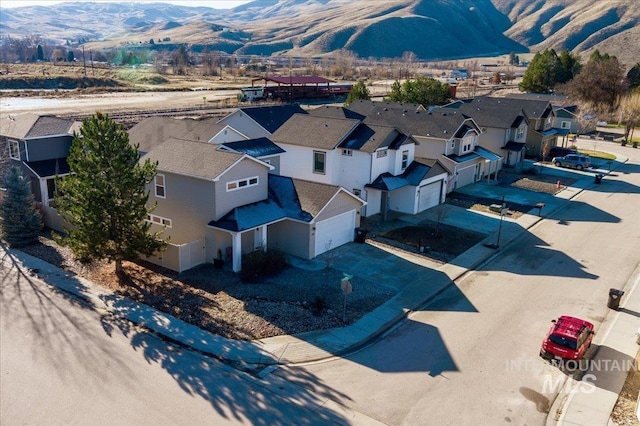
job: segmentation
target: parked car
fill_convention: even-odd
[[[552,163],[559,167],[563,167],[574,168],[580,170],[591,167],[591,160],[589,156],[578,154],[571,154],[560,157],[555,157],[552,159]]]
[[[558,147],[552,147],[549,152],[547,158],[550,158],[561,157],[572,154],[578,154],[577,150],[572,148]]]
[[[591,344],[594,333],[594,327],[592,323],[575,317],[567,316],[561,316],[556,320],[551,321],[553,324],[542,343],[540,352],[540,356],[546,359],[552,359],[560,361],[565,360],[581,360],[584,354]]]

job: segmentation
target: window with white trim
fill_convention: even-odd
[[[571,127],[571,122],[569,121],[562,121],[561,124],[561,128],[564,129],[570,129]]]
[[[377,158],[381,158],[386,157],[388,153],[386,149],[382,149],[384,150],[378,150],[376,154]]]
[[[361,190],[359,189],[355,189],[355,187],[352,191],[352,193],[356,196],[360,197],[361,195]]]
[[[18,160],[20,160],[19,144],[18,141],[14,140],[10,140],[8,141],[9,145],[9,154],[10,158]]]
[[[234,181],[227,182],[226,187],[227,192],[245,188],[258,185],[259,181],[258,176],[248,178]]]
[[[524,133],[525,131],[523,127],[519,127],[517,130],[516,137],[518,140],[523,138],[524,137]]]
[[[165,181],[165,176],[162,174],[157,174],[155,177],[155,193],[156,197],[161,198],[166,198]]]
[[[350,149],[343,149],[342,151],[342,155],[347,156],[352,156],[352,150]]]
[[[146,221],[151,223],[169,228],[173,227],[172,226],[172,220],[170,219],[155,215],[151,214],[147,214]]]
[[[408,149],[404,151],[402,151],[402,163],[401,165],[402,169],[406,169],[408,165],[409,153]]]
[[[324,174],[326,173],[326,152],[318,151],[314,151],[313,154],[313,173]]]

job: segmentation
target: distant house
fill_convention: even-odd
[[[20,168],[24,177],[29,179],[34,197],[44,214],[45,224],[52,229],[61,230],[63,223],[55,208],[54,199],[56,192],[55,177],[69,175],[69,167],[67,160],[73,139],[73,132],[79,132],[81,123],[68,119],[51,116],[41,116],[34,114],[18,114],[0,118],[0,143],[5,146],[8,151],[11,164]]]
[[[478,139],[481,132],[479,127],[473,119],[466,115],[458,113],[454,110],[446,111],[435,109],[431,112],[426,111],[422,108],[407,109],[403,104],[385,102],[379,103],[368,101],[360,101],[349,106],[357,112],[366,115],[365,123],[376,123],[396,126],[399,130],[408,135],[416,142],[415,153],[415,158],[437,160],[447,171],[449,175],[446,187],[446,192],[450,192],[465,185],[473,183],[491,175],[496,176],[502,165],[502,157],[488,148],[480,148]]]
[[[489,151],[499,153],[504,157],[504,166],[515,166],[523,161],[526,145],[526,138],[528,126],[528,120],[523,109],[501,102],[498,98],[479,97],[474,99],[457,100],[441,108],[456,111],[466,116],[472,117],[480,128],[481,132],[478,139],[478,144]]]
[[[451,77],[457,80],[464,80],[468,78],[469,78],[469,72],[467,69],[461,68],[451,71],[450,76]]]

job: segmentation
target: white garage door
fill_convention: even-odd
[[[315,256],[354,240],[355,226],[355,220],[356,212],[353,210],[317,223],[315,235],[316,235],[315,252]]]
[[[418,212],[421,212],[430,208],[436,206],[440,203],[440,198],[442,182],[441,180],[425,185],[424,185],[419,188],[419,199]]]
[[[472,183],[474,183],[475,171],[475,167],[470,167],[463,169],[458,172],[456,189]]]

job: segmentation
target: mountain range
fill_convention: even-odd
[[[3,36],[19,37],[37,34],[43,39],[74,44],[81,42],[93,49],[136,45],[156,49],[188,42],[196,51],[206,46],[229,53],[271,56],[322,57],[345,49],[362,58],[397,58],[410,51],[421,60],[454,59],[540,51],[549,48],[587,54],[594,49],[618,56],[622,63],[631,66],[640,60],[640,0],[298,0],[256,0],[232,9],[217,9],[205,7],[188,7],[162,3],[106,3],[72,2],[49,6],[34,6],[0,10],[0,31]]]

